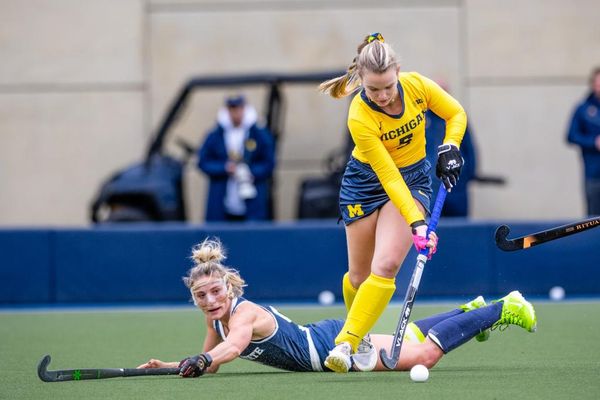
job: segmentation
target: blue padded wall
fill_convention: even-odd
[[[225,263],[239,270],[248,283],[247,293],[251,298],[292,300],[300,298],[316,298],[319,291],[337,286],[341,275],[346,268],[345,241],[343,230],[334,225],[315,228],[311,226],[278,226],[257,224],[246,228],[222,224],[197,228],[153,225],[146,226],[103,228],[95,230],[69,230],[58,232],[56,240],[56,300],[62,302],[147,301],[176,301],[188,299],[189,295],[181,279],[193,264],[189,258],[193,246],[207,237],[219,237],[230,255]]]
[[[24,303],[39,302],[43,303],[54,301],[54,257],[52,253],[53,233],[47,230],[0,230],[0,303]]]
[[[490,256],[496,250],[493,241],[495,229],[490,224],[472,223],[465,224],[462,220],[445,220],[438,228],[439,243],[437,252],[427,264],[419,288],[419,296],[454,296],[461,294],[469,296],[482,293],[492,293],[494,288],[494,280],[496,272],[496,266]],[[414,268],[417,252],[413,249],[402,266],[401,279],[404,275],[409,279],[409,273]],[[397,284],[397,288],[404,293],[408,284],[408,281]]]
[[[134,301],[167,301],[180,300],[186,297],[186,289],[181,280],[189,264],[186,259],[193,244],[200,239],[199,232],[186,229],[154,229],[150,227],[118,228],[113,229],[65,230],[57,232],[55,241],[56,253],[56,301],[61,302],[111,302]]]
[[[189,294],[181,280],[191,266],[191,248],[209,235],[221,238],[230,255],[225,263],[239,270],[248,283],[247,296],[258,301],[315,301],[322,290],[331,290],[341,301],[341,278],[347,269],[347,255],[344,228],[333,221],[304,221],[295,223],[213,224],[199,225],[173,224],[133,224],[74,229],[0,229],[0,304],[29,303],[182,302],[189,301]],[[440,241],[438,253],[427,263],[419,289],[419,297],[468,297],[478,294],[499,295],[518,288],[530,296],[546,296],[551,286],[562,286],[568,295],[600,296],[600,229],[595,229],[525,250],[506,253],[496,248],[493,238],[498,222],[472,222],[461,219],[446,219],[441,221],[438,230]],[[396,300],[402,300],[415,263],[416,252],[412,249],[397,278]],[[527,234],[565,223],[566,222],[508,223],[512,228],[511,237]]]

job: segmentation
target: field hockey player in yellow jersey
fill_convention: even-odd
[[[345,323],[335,340],[336,347],[331,350],[325,362],[327,367],[337,372],[347,372],[354,362],[361,369],[370,369],[378,359],[374,349],[365,338],[386,307],[395,291],[395,277],[412,244],[419,250],[429,247],[430,255],[436,251],[437,237],[434,232],[426,239],[426,217],[429,213],[432,192],[429,171],[431,166],[425,158],[425,113],[429,108],[447,122],[444,142],[438,149],[437,175],[449,191],[456,184],[463,162],[459,149],[467,121],[466,115],[460,104],[433,81],[415,72],[401,72],[395,52],[378,32],[366,37],[359,46],[357,55],[344,75],[322,83],[319,89],[335,98],[341,98],[355,93],[349,109],[348,124],[355,146],[345,171],[340,192],[340,210],[345,224],[349,264],[349,269],[343,278],[343,294],[348,313]]]

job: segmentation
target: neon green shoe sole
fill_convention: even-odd
[[[474,299],[458,307],[461,309],[465,312],[468,312],[473,310],[476,309],[484,307],[487,305],[484,298],[480,295]]]

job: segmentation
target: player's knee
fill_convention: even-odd
[[[422,350],[421,354],[420,354],[418,363],[423,365],[429,369],[436,365],[442,357],[443,353],[440,348],[433,344],[429,345],[427,343],[423,343]]]
[[[385,257],[373,261],[372,268],[372,272],[380,276],[391,278],[396,276],[402,260],[398,260],[393,257]]]
[[[358,289],[361,284],[366,280],[370,273],[370,271],[366,271],[366,273],[363,272],[349,271],[348,276],[350,283],[354,289]]]
[[[423,365],[429,369],[430,369],[435,366],[438,362],[440,358],[438,357],[436,357],[430,354],[428,354],[423,360],[421,363]]]

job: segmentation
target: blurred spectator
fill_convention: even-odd
[[[460,148],[464,163],[457,185],[453,187],[446,199],[442,212],[442,216],[449,217],[467,217],[469,213],[469,203],[468,186],[470,181],[476,177],[476,154],[473,141],[469,127],[467,122],[467,125]],[[426,152],[427,158],[431,165],[435,166],[437,162],[437,150],[439,145],[441,145],[445,134],[445,121],[430,110],[426,111]],[[430,174],[433,182],[433,190],[436,194],[441,182],[435,175],[435,168],[431,168]],[[448,91],[447,85],[443,82],[437,82],[444,90]]]
[[[588,215],[600,215],[600,67],[596,67],[592,72],[590,80],[590,85],[591,91],[584,101],[577,106],[573,114],[568,134],[568,142],[580,146],[583,161],[584,171],[584,182],[587,205],[587,211]]]
[[[226,99],[224,107],[218,111],[216,127],[208,132],[205,140],[198,153],[199,159],[198,166],[210,178],[205,221],[229,221],[266,220],[270,218],[269,201],[269,186],[275,163],[274,147],[272,134],[265,128],[257,126],[257,113],[254,107],[246,103],[244,96],[234,96]]]

